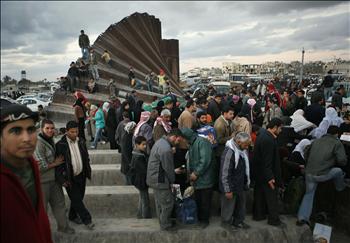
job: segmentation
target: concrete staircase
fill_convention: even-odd
[[[287,224],[287,228],[283,230],[277,227],[269,226],[264,222],[258,222],[252,221],[250,216],[247,216],[247,223],[251,225],[252,229],[235,232],[230,231],[220,226],[219,210],[219,199],[218,194],[214,194],[212,210],[212,218],[209,227],[204,230],[198,227],[190,225],[183,225],[176,233],[172,233],[160,231],[158,220],[156,217],[153,193],[150,188],[150,196],[152,213],[153,219],[136,219],[136,215],[138,202],[138,191],[132,186],[124,186],[124,177],[120,172],[120,165],[121,155],[115,150],[89,150],[92,170],[92,180],[88,182],[84,202],[92,215],[96,228],[92,231],[87,230],[83,225],[69,224],[76,229],[76,234],[72,235],[64,234],[56,231],[56,223],[51,213],[49,213],[54,242],[57,243],[81,243],[92,242],[96,243],[133,242],[182,242],[249,242],[253,243],[266,242],[284,242],[288,243],[301,242],[311,242],[311,234],[307,227],[295,227],[295,218],[291,217],[282,217],[283,221]],[[252,194],[250,191],[247,201],[247,209],[249,215],[251,213],[252,203]],[[70,202],[66,194],[66,207],[69,208]]]

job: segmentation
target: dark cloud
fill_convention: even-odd
[[[343,1],[255,2],[189,2],[185,1],[175,2],[50,2],[5,2],[1,1],[1,51],[6,51],[6,55],[0,58],[6,62],[8,57],[22,54],[28,56],[24,61],[39,59],[40,55],[44,55],[47,62],[54,62],[57,55],[68,55],[67,50],[68,44],[77,41],[80,30],[84,29],[89,36],[96,36],[105,31],[109,25],[117,22],[135,12],[146,12],[159,18],[162,23],[163,38],[178,38],[180,42],[180,53],[182,60],[193,58],[201,58],[230,55],[235,56],[250,56],[266,54],[276,54],[303,47],[315,50],[344,50],[349,49],[349,20],[350,16],[349,3]],[[72,61],[67,58],[61,60],[57,67],[62,68],[62,72],[66,72],[66,63]],[[332,16],[328,16],[335,8],[339,12],[339,5],[344,6],[342,13],[335,12]]]
[[[303,11],[311,9],[313,10],[318,9],[327,8],[348,2],[346,1],[277,1],[267,2],[259,1],[253,3],[248,9],[252,14],[261,15],[279,15],[293,12],[298,11]]]

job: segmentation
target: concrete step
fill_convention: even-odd
[[[158,219],[122,219],[118,218],[110,219],[93,219],[95,225],[95,229],[91,231],[86,229],[84,225],[72,225],[77,232],[73,235],[64,234],[56,231],[56,227],[52,225],[53,237],[54,243],[84,243],[88,242],[101,243],[128,243],[133,242],[152,243],[156,242],[163,243],[184,243],[188,242],[195,243],[211,242],[244,243],[313,243],[311,232],[307,226],[299,227],[295,225],[295,218],[282,216],[282,220],[286,223],[286,229],[267,225],[265,221],[254,222],[249,215],[245,221],[252,227],[247,230],[232,231],[222,227],[220,223],[220,217],[212,218],[209,226],[204,230],[197,226],[193,225],[181,225],[177,232],[169,232],[161,231],[159,226]]]
[[[92,172],[91,181],[88,180],[87,183],[88,186],[109,186],[124,185],[124,176],[120,171],[120,164],[92,164],[91,166]]]
[[[98,150],[110,150],[110,144],[109,142],[105,142],[105,144],[103,144],[100,142],[98,142],[97,147]],[[91,148],[91,146],[93,142],[90,141],[91,137],[87,135],[86,129],[85,131],[85,136],[87,140],[86,143],[86,145],[89,151],[94,149]]]
[[[121,155],[122,154],[118,153],[118,150],[102,149],[94,149],[92,150],[88,150],[90,159],[90,164],[120,164],[121,160]]]
[[[133,186],[87,186],[84,201],[86,205],[93,217],[102,218],[132,218],[136,216],[138,205],[139,191]],[[212,200],[211,215],[215,216],[219,216],[220,212],[220,196],[218,192],[214,192],[213,198]],[[252,212],[253,191],[252,190],[247,193],[247,212],[250,213]],[[155,214],[155,204],[153,194],[153,190],[149,188],[150,202],[153,217]],[[66,194],[66,205],[69,206],[70,202],[68,197]]]
[[[139,194],[137,189],[133,186],[87,186],[84,199],[84,203],[91,214],[94,218],[132,218],[136,217],[138,205],[138,200]],[[154,200],[153,195],[153,191],[149,189],[150,197],[150,202],[152,211],[152,215],[156,215],[155,212]],[[65,191],[66,197],[66,205],[68,209],[70,205],[70,201]]]

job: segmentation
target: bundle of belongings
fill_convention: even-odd
[[[195,201],[192,196],[193,196],[194,192],[194,186],[189,186],[184,192],[182,196],[180,189],[180,185],[174,184],[173,186],[176,196],[176,216],[178,221],[184,224],[195,224],[198,222],[197,213],[197,206]]]

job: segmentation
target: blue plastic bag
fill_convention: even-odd
[[[195,200],[191,198],[186,198],[181,201],[180,200],[177,209],[177,218],[181,223],[186,224],[194,224],[198,222],[197,213],[197,206]]]

